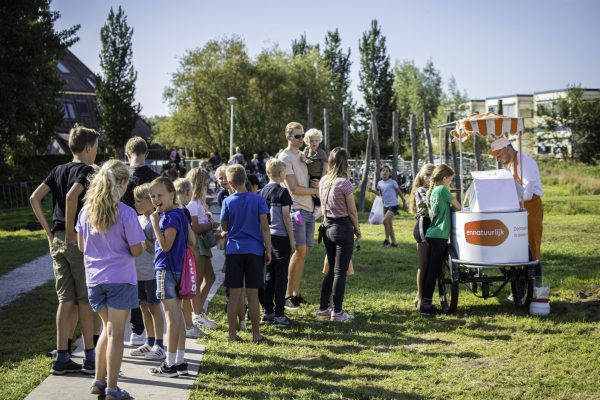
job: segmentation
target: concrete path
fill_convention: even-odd
[[[44,284],[54,278],[52,260],[50,254],[47,253],[5,274],[0,277],[0,308],[5,307],[21,295],[30,291]]]
[[[189,365],[190,376],[174,378],[158,378],[150,375],[147,369],[160,363],[129,356],[132,346],[125,345],[118,386],[127,391],[136,399],[154,399],[187,400],[190,394],[189,390],[198,375],[200,366],[205,350],[205,346],[191,339],[186,339],[186,361]],[[72,399],[89,398],[88,394],[94,377],[80,374],[71,374],[62,376],[55,376],[51,375],[27,396],[25,400]],[[214,296],[224,280],[223,266],[225,261],[223,251],[213,248],[213,255],[212,263],[215,270],[216,280],[207,299],[207,305]],[[81,364],[83,354],[82,341],[78,339],[78,346],[74,353],[73,359]],[[130,324],[127,324],[125,338],[129,338],[130,332]]]

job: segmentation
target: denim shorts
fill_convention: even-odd
[[[303,224],[297,224],[294,219],[292,222],[292,226],[294,234],[295,244],[297,246],[305,245],[309,247],[312,247],[314,243],[314,239],[315,221],[314,217],[313,212],[309,212],[305,210],[299,209],[293,209],[291,212],[300,211],[303,219]]]
[[[88,287],[88,291],[89,303],[93,311],[97,312],[106,307],[107,307],[119,310],[127,310],[139,307],[139,303],[137,285],[134,285],[123,283],[108,284],[100,284],[92,287]]]
[[[155,272],[156,276],[156,298],[160,300],[173,299],[178,298],[178,285],[181,279],[181,272],[175,272],[168,270],[158,270]]]
[[[141,302],[145,302],[148,304],[157,304],[161,301],[156,297],[157,287],[157,282],[155,278],[150,280],[138,281],[138,297]]]

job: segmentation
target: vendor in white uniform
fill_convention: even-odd
[[[542,199],[543,191],[538,166],[535,160],[525,154],[521,154],[513,148],[509,140],[505,138],[501,138],[492,142],[490,155],[494,157],[513,173],[513,177],[518,183],[523,185],[524,192],[523,196],[524,202],[524,206],[528,213],[528,233],[529,245],[533,258],[537,260],[541,260],[541,242],[543,227],[542,222],[543,216]],[[522,172],[523,176],[521,178],[521,167],[520,162],[522,162]],[[536,271],[539,276],[541,271]]]

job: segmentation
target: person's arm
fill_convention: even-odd
[[[145,248],[148,253],[153,254],[154,254],[155,250],[154,241],[153,241],[146,239],[145,242]]]
[[[198,221],[199,220],[198,216],[192,216],[192,220],[191,225],[192,230],[197,233],[203,233],[209,231],[213,226],[212,222],[208,221],[210,222],[200,224]]]
[[[401,199],[403,204],[403,208],[406,208],[406,201],[404,196],[402,192],[399,188],[400,187],[395,187],[395,190],[398,197],[399,195]]]
[[[450,203],[450,204],[454,210],[459,211],[461,210],[461,206],[457,199],[453,197]]]
[[[282,206],[281,208],[283,221],[286,231],[288,235],[291,249],[291,253],[292,255],[295,250],[295,242],[294,233],[292,227],[291,219],[290,214],[290,207],[288,206]]]
[[[349,216],[353,225],[355,237],[360,240],[362,236],[361,234],[359,221],[358,220],[358,215],[354,198],[354,194],[351,192],[345,196],[346,204]]]
[[[65,243],[69,244],[77,241],[75,234],[74,227],[76,215],[78,198],[84,190],[84,186],[79,183],[74,183],[70,190],[68,192],[66,197],[65,222]]]
[[[129,246],[130,252],[134,257],[140,256],[143,253],[144,249],[142,243],[144,242],[140,242],[132,246]]]
[[[35,190],[30,197],[30,203],[32,207],[34,213],[38,221],[46,233],[49,244],[50,246],[53,240],[53,235],[50,227],[43,212],[42,205],[42,201],[45,196],[50,192],[50,188],[46,183],[41,183]]]
[[[77,242],[79,251],[83,253],[85,249],[84,239],[83,235],[79,233],[78,235],[77,233]]]
[[[221,229],[220,236],[221,238],[225,238],[227,235],[228,225],[228,221],[224,220],[221,220]]]
[[[286,185],[290,192],[295,196],[308,196],[317,195],[318,197],[319,191],[317,188],[311,188],[303,187],[299,185],[295,175],[286,175],[285,179]]]
[[[161,248],[164,252],[168,252],[171,248],[174,242],[177,232],[175,228],[171,227],[167,228],[164,233],[160,229],[159,223],[160,217],[159,213],[155,211],[151,215],[151,220],[152,224],[155,234],[157,240]]]
[[[524,192],[523,195],[523,200],[527,201],[532,199],[534,194],[534,190],[536,186],[541,187],[541,180],[538,167],[536,162],[531,159],[526,162],[524,158],[523,163],[523,180],[522,178]],[[521,167],[517,166],[518,173],[520,176],[520,168]]]
[[[373,177],[372,185],[367,187],[368,191],[375,194],[376,195],[381,195],[379,189],[376,178],[376,176]],[[373,189],[374,188],[376,189]]]
[[[260,214],[260,223],[263,236],[263,239],[265,247],[265,265],[271,264],[271,241],[270,230],[268,222],[267,215],[265,214]]]

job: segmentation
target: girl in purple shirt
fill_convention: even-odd
[[[120,201],[126,189],[130,172],[125,164],[117,160],[109,160],[102,166],[94,177],[86,194],[84,207],[80,213],[76,227],[78,234],[78,246],[84,255],[89,302],[93,310],[99,314],[103,322],[104,328],[96,347],[95,379],[91,389],[91,394],[106,395],[106,399],[128,399],[131,395],[117,387],[118,375],[122,359],[124,330],[129,310],[139,306],[137,294],[137,280],[134,257],[142,254],[145,237],[134,210]],[[110,322],[111,328],[107,329]]]

